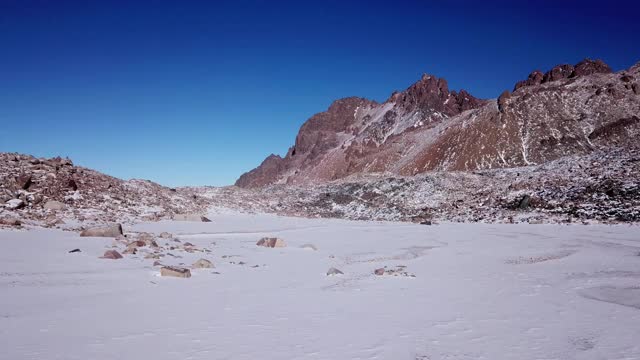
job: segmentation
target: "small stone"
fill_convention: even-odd
[[[281,239],[273,237],[274,238],[265,237],[261,239],[255,245],[260,246],[272,248],[279,248],[286,247],[286,243]]]
[[[383,268],[379,268],[374,270],[374,274],[379,276],[384,275],[385,271],[385,269]]]
[[[328,276],[341,275],[345,274],[343,272],[333,267],[329,269],[326,274]]]
[[[189,278],[191,277],[191,273],[189,269],[180,267],[172,266],[163,266],[161,269],[161,276],[177,277],[182,278]]]
[[[161,233],[160,233],[158,237],[164,239],[169,239],[173,238],[173,235],[171,233],[167,232],[163,232]]]
[[[107,250],[101,258],[106,259],[120,259],[124,257],[118,252],[119,251],[114,250]]]
[[[77,249],[70,250],[69,253],[76,253],[81,252],[81,250],[76,248]]]
[[[204,259],[199,259],[199,260],[193,263],[192,266],[195,269],[209,268],[213,268],[215,267],[211,261]]]
[[[116,224],[110,226],[90,228],[83,231],[80,234],[81,237],[111,237],[115,238],[123,234],[122,226],[120,224]]]
[[[176,214],[172,217],[174,221],[183,221],[202,222],[212,222],[209,219],[201,215],[193,214]]]

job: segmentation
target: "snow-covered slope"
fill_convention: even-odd
[[[429,227],[411,224],[237,215],[211,215],[212,223],[158,222],[125,227],[125,233],[171,231],[180,241],[156,238],[165,255],[160,261],[166,264],[188,266],[201,257],[212,260],[214,269],[194,269],[189,279],[159,277],[159,271],[142,251],[119,260],[98,259],[111,246],[114,239],[78,238],[77,234],[48,229],[21,231],[0,230],[3,247],[0,257],[0,337],[2,359],[72,360],[101,359],[381,359],[434,360],[521,359],[640,359],[640,289],[640,244],[637,226],[603,226],[447,224]],[[265,248],[254,245],[261,236],[279,236],[287,242],[286,248]],[[168,245],[188,242],[200,251],[188,252],[182,246],[170,251]],[[325,276],[331,266],[343,271],[343,275]],[[387,269],[381,277],[373,274],[377,268]],[[317,251],[300,248],[305,244],[313,244]],[[81,252],[67,253],[77,247]]]

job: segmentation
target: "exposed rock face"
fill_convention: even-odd
[[[625,71],[623,76],[611,73],[611,69],[601,61],[587,59],[575,65],[558,65],[546,73],[534,70],[525,81],[517,83],[513,93],[504,92],[497,101],[482,101],[463,91],[450,91],[445,80],[427,74],[403,92],[395,93],[383,104],[359,98],[338,99],[326,112],[315,115],[302,126],[293,146],[284,158],[272,154],[257,168],[241,176],[235,184],[241,187],[253,188],[276,184],[318,184],[367,173],[387,173],[396,175],[411,176],[429,171],[458,171],[525,166],[544,163],[562,156],[586,154],[604,146],[630,144],[640,132],[639,126],[633,118],[640,116],[640,100],[630,81],[640,76],[640,67],[636,66]]]
[[[100,227],[96,227],[87,229],[81,232],[80,235],[82,237],[111,237],[115,238],[123,234],[122,226],[119,224],[113,224],[115,225]]]

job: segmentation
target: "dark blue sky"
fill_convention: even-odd
[[[0,0],[0,151],[14,151],[42,156],[67,155],[80,164],[123,178],[146,178],[168,185],[230,184],[243,172],[259,164],[268,153],[285,153],[302,123],[314,113],[325,110],[334,99],[355,95],[382,101],[394,90],[403,90],[426,72],[448,79],[451,89],[465,88],[477,97],[493,98],[535,69],[546,70],[557,63],[575,63],[585,57],[602,58],[617,71],[640,61],[638,10],[633,1],[568,2],[392,1],[228,1],[56,1]]]

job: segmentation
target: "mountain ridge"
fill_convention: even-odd
[[[498,99],[478,99],[465,90],[449,90],[446,80],[427,74],[403,91],[394,93],[383,103],[356,97],[341,98],[333,102],[326,111],[314,115],[301,126],[294,143],[285,156],[271,155],[256,168],[240,176],[235,185],[248,188],[277,184],[300,184],[321,183],[360,173],[388,172],[399,175],[414,175],[432,170],[473,170],[500,167],[522,166],[549,161],[565,155],[588,153],[605,141],[627,142],[639,130],[634,117],[640,116],[639,78],[640,68],[637,64],[628,69],[615,73],[601,60],[586,59],[574,65],[564,64],[556,66],[544,73],[536,69],[526,79],[516,83],[512,92],[505,90]],[[617,131],[599,131],[607,137],[589,137],[594,130],[612,127]]]

